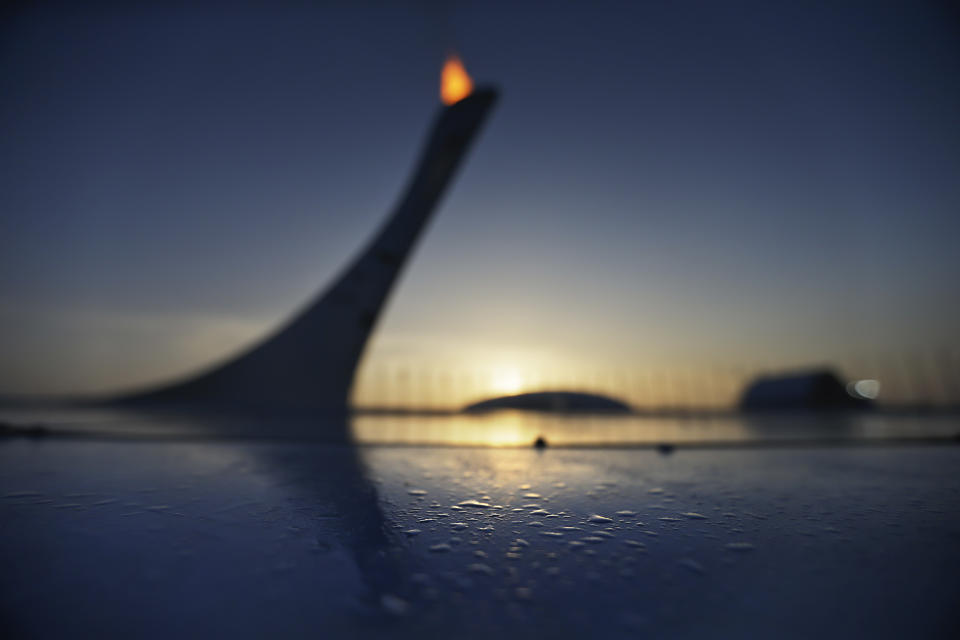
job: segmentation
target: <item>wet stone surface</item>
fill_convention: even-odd
[[[732,637],[948,637],[955,624],[956,567],[960,565],[960,450],[941,447],[780,450],[675,451],[671,456],[640,450],[390,448],[266,443],[159,444],[63,441],[42,443],[6,442],[0,448],[0,561],[5,568],[2,616],[18,635],[48,637],[77,633],[147,637],[222,634],[241,636],[330,634],[334,637],[381,637],[386,630],[400,637],[584,637],[600,632],[606,637],[712,637],[719,628]]]

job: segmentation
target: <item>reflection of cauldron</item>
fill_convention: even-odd
[[[380,506],[376,488],[370,480],[357,448],[351,444],[318,444],[305,442],[300,446],[293,447],[282,444],[259,447],[256,455],[265,472],[291,486],[312,510],[316,509],[325,522],[323,528],[332,538],[318,537],[319,547],[341,546],[349,551],[367,588],[373,604],[377,607],[382,596],[409,597],[409,587],[405,579],[409,572],[402,568],[402,558],[392,552],[396,544]]]

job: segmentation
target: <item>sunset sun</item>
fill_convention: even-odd
[[[490,387],[492,392],[503,394],[511,394],[519,392],[525,383],[522,374],[516,369],[510,368],[496,369],[491,376],[491,383]]]

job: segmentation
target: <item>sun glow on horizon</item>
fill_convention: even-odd
[[[515,394],[521,391],[524,387],[526,382],[524,376],[518,369],[510,367],[505,367],[496,369],[492,372],[490,380],[489,389],[492,393],[499,394]]]

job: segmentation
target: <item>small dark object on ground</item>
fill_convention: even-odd
[[[657,445],[657,451],[663,455],[669,455],[673,453],[675,449],[675,445],[671,443],[661,443]]]
[[[542,436],[538,436],[533,445],[537,449],[545,449],[548,445],[546,439]]]

